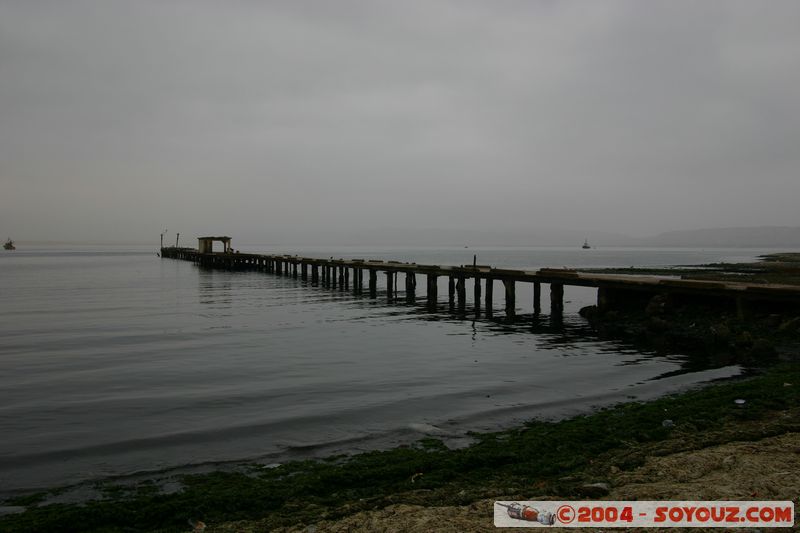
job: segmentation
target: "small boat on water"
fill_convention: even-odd
[[[582,249],[590,249],[591,247],[588,242],[588,238],[587,240],[586,238],[582,246]]]
[[[9,237],[3,246],[5,250],[15,250],[14,242]]]

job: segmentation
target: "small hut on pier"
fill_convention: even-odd
[[[198,237],[198,253],[213,253],[213,242],[221,242],[223,246],[222,253],[232,253],[231,242],[231,237],[223,236],[211,236],[207,237]]]

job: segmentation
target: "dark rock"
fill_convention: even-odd
[[[730,328],[724,324],[718,324],[711,327],[710,330],[716,341],[720,343],[726,343],[730,342],[732,335]]]
[[[754,340],[751,333],[748,331],[743,331],[736,336],[735,342],[737,346],[743,347],[747,347],[752,346]]]
[[[651,317],[662,316],[666,312],[667,308],[667,299],[666,295],[660,294],[652,297],[645,308],[645,312],[646,316]]]
[[[758,357],[773,357],[776,355],[776,351],[772,343],[763,338],[759,338],[754,341],[750,350],[751,355]]]
[[[800,317],[795,317],[785,321],[778,326],[778,331],[783,332],[792,332],[800,327]]]

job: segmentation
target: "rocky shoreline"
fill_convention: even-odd
[[[768,313],[752,313],[745,317],[739,316],[734,310],[714,303],[675,303],[663,295],[654,296],[642,309],[623,309],[603,310],[595,306],[584,307],[580,313],[601,337],[626,339],[648,349],[677,351],[708,359],[720,364],[737,364],[762,366],[781,360],[796,360],[800,349],[800,309]],[[800,284],[800,254],[785,253],[763,256],[759,262],[751,263],[701,265],[697,267],[677,267],[673,269],[606,269],[601,272],[649,275],[669,273],[685,279],[700,279],[712,281],[747,281],[753,283],[769,283]]]

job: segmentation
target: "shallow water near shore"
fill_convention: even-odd
[[[560,417],[634,397],[645,399],[711,379],[736,375],[740,368],[699,366],[686,355],[645,353],[624,344],[596,339],[576,312],[594,301],[594,289],[566,287],[564,323],[552,322],[547,314],[533,318],[531,287],[520,284],[517,291],[518,317],[512,324],[505,321],[497,288],[494,319],[475,315],[468,283],[468,307],[464,317],[450,312],[443,282],[439,312],[433,313],[402,298],[390,304],[384,291],[375,300],[338,289],[308,286],[300,280],[254,272],[207,271],[187,262],[159,259],[153,247],[42,247],[0,255],[0,447],[0,485],[2,493],[206,463],[252,460],[271,461],[392,446],[430,435],[458,444],[468,431],[500,429],[533,417]],[[774,250],[625,249],[585,250],[568,248],[408,249],[267,247],[241,245],[241,251],[291,253],[320,257],[356,257],[438,264],[471,264],[475,253],[478,263],[507,268],[662,266],[749,260]]]

